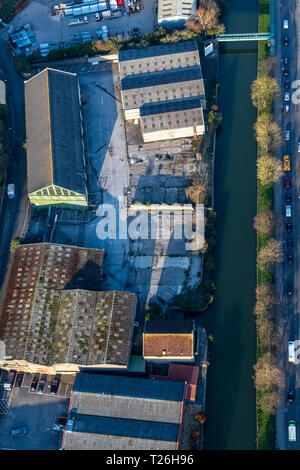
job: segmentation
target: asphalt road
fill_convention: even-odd
[[[283,130],[283,143],[278,153],[278,157],[283,159],[283,155],[291,155],[291,172],[286,172],[285,177],[291,178],[291,190],[284,189],[283,179],[276,185],[275,196],[275,211],[282,214],[283,222],[283,229],[278,238],[282,241],[284,257],[283,264],[277,268],[277,288],[280,294],[279,318],[282,326],[282,339],[279,357],[279,364],[285,375],[285,384],[282,390],[281,402],[278,410],[276,424],[276,445],[278,449],[300,449],[300,364],[293,364],[288,362],[288,341],[299,340],[300,282],[300,246],[299,242],[300,226],[300,203],[298,191],[300,186],[300,155],[297,150],[297,145],[300,135],[300,104],[295,104],[290,100],[290,112],[283,111],[284,99],[284,81],[288,79],[290,83],[290,95],[294,91],[291,87],[294,80],[298,79],[300,75],[298,71],[300,54],[299,44],[300,24],[300,0],[289,0],[285,2],[276,1],[276,53],[278,64],[276,77],[280,88],[280,96],[275,104],[275,115]],[[292,199],[292,219],[293,229],[292,233],[287,233],[286,228],[287,219],[285,216],[286,196],[287,191],[291,193]],[[291,418],[297,421],[297,442],[288,442],[288,422]],[[289,58],[289,76],[284,78],[282,70],[284,57]],[[292,389],[295,393],[294,403],[287,403],[287,392]],[[287,283],[294,284],[294,296],[287,296]],[[287,266],[287,254],[292,254],[294,258],[294,263],[292,267]],[[287,238],[293,238],[293,248],[288,250],[286,242]],[[285,140],[285,132],[288,128],[291,132],[290,142]],[[288,31],[283,29],[283,19],[288,19],[289,23]],[[285,36],[289,36],[289,45],[285,46],[283,40]]]
[[[8,165],[7,178],[7,182],[15,183],[16,189],[16,197],[9,200],[6,194],[5,197],[2,211],[0,215],[0,287],[1,287],[5,276],[8,262],[10,245],[23,191],[25,182],[26,169],[25,152],[23,148],[23,143],[25,140],[25,125],[24,102],[24,86],[23,81],[14,69],[11,56],[8,51],[6,42],[0,37],[0,63],[4,73],[4,77],[7,81],[7,102],[9,106],[11,119],[13,148],[12,156]]]

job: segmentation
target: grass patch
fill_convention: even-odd
[[[271,450],[275,448],[275,418],[274,416],[264,412],[257,406],[256,412],[257,422],[257,450]],[[274,186],[262,186],[257,180],[257,212],[268,210],[273,210],[274,200]],[[258,25],[258,32],[266,32],[270,31],[270,16],[269,14],[270,0],[258,0],[258,7],[259,14]],[[262,62],[270,56],[270,47],[267,41],[258,41],[258,76],[262,70]],[[257,286],[273,282],[273,272],[265,269],[261,269],[257,267]],[[267,235],[257,233],[257,255],[262,247],[266,245],[268,241]],[[272,102],[265,108],[258,108],[258,116],[262,113],[272,114]],[[257,329],[257,359],[262,356],[263,352],[261,349],[259,337]],[[258,159],[262,153],[258,147]],[[259,398],[259,392],[257,392],[257,398]]]

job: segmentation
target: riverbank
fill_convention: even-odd
[[[259,400],[261,400],[261,392],[257,391],[256,401],[257,423],[257,450],[267,450],[274,449],[275,445],[274,429],[275,430],[274,414],[263,411],[259,405]],[[273,211],[274,201],[274,189],[273,185],[262,185],[257,178],[257,214],[267,211]],[[270,0],[259,0],[258,3],[259,8],[258,31],[263,32],[270,31]],[[258,66],[257,77],[259,78],[263,72],[263,63],[270,55],[270,47],[266,41],[258,43]],[[257,266],[257,288],[273,281],[273,272],[268,269],[262,269]],[[262,248],[266,246],[271,236],[257,232],[257,258]],[[257,114],[258,118],[263,113],[267,115],[271,118],[273,117],[273,104],[269,103],[267,107],[258,106]],[[259,333],[259,328],[257,325],[257,363],[266,351],[263,350]],[[258,145],[257,160],[262,156],[262,152]]]

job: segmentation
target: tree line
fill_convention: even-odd
[[[278,388],[284,384],[284,375],[277,365],[277,354],[282,335],[282,331],[276,321],[276,306],[279,302],[274,283],[275,264],[283,261],[282,245],[275,238],[275,232],[276,224],[280,225],[281,219],[272,210],[272,196],[269,196],[265,209],[258,208],[257,214],[254,220],[254,227],[257,231],[259,241],[258,246],[257,263],[258,271],[264,275],[258,277],[258,284],[256,290],[256,302],[254,310],[257,326],[259,354],[254,369],[254,383],[257,393],[257,405],[262,412],[268,415],[274,415],[279,402]],[[282,141],[281,131],[272,114],[272,105],[274,96],[279,92],[279,87],[274,77],[275,59],[269,58],[263,62],[258,78],[251,85],[251,96],[253,104],[258,108],[258,117],[254,125],[254,129],[258,147],[257,172],[258,183],[262,188],[260,194],[267,195],[269,190],[273,191],[273,186],[283,175],[282,162],[277,159],[274,154]]]

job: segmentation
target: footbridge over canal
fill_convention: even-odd
[[[221,34],[216,36],[216,40],[219,42],[223,42],[242,41],[253,41],[270,40],[271,38],[271,33],[267,32],[265,33],[249,33],[227,34]]]

